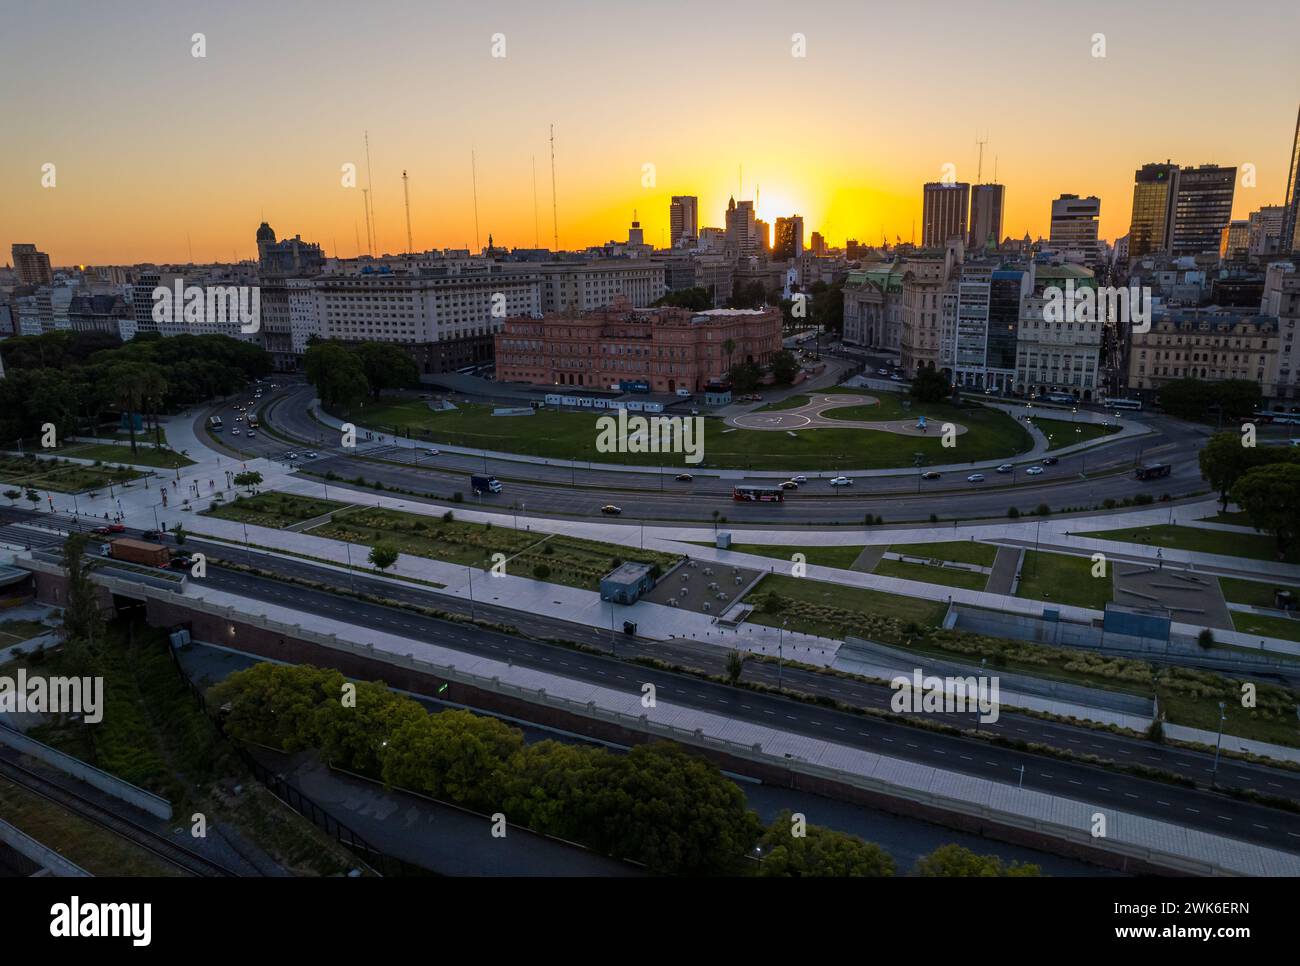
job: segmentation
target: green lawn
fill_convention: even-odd
[[[0,482],[20,488],[30,487],[40,490],[69,493],[105,487],[110,483],[118,484],[138,478],[143,474],[128,467],[93,466],[74,463],[58,459],[40,459],[30,454],[24,457],[13,455],[0,456]]]
[[[1243,511],[1232,511],[1230,512],[1221,512],[1207,518],[1201,518],[1206,522],[1210,522],[1233,525],[1251,527],[1252,525],[1248,514]]]
[[[760,407],[756,412],[780,411],[796,409],[807,404],[810,400],[809,395],[798,394],[780,401],[769,403]]]
[[[1268,615],[1263,615],[1232,610],[1230,612],[1235,629],[1240,632],[1259,636],[1277,638],[1294,641],[1300,641],[1300,620]]]
[[[983,591],[987,583],[988,575],[983,573],[962,571],[932,565],[911,563],[887,559],[882,559],[877,564],[873,572],[878,575],[979,591]]]
[[[61,455],[83,459],[97,460],[106,463],[117,463],[173,469],[186,467],[194,464],[194,460],[168,449],[159,449],[151,446],[139,445],[133,455],[129,445],[99,444],[74,444],[59,451]]]
[[[1045,436],[1049,436],[1049,451],[1100,438],[1118,432],[1121,427],[1114,424],[1104,427],[1100,424],[1083,422],[1074,423],[1067,420],[1059,420],[1034,417],[1032,421]]]
[[[216,505],[202,514],[260,526],[282,529],[325,514],[345,509],[349,504],[267,490],[252,497],[240,496],[225,505]]]
[[[1021,568],[1021,579],[1016,595],[1022,598],[1103,610],[1113,597],[1112,573],[1109,567],[1105,578],[1092,577],[1093,564],[1091,558],[1037,551],[1026,551]]]
[[[997,547],[972,541],[949,541],[943,542],[908,544],[896,544],[889,547],[891,552],[913,556],[922,556],[936,559],[988,567],[992,566],[996,557]]]
[[[800,553],[804,555],[808,564],[848,570],[863,550],[864,546],[812,546],[741,544],[733,544],[730,549],[737,552],[759,555],[789,562],[793,554]],[[713,542],[691,542],[701,546],[715,547]]]
[[[931,407],[933,421],[958,420],[969,428],[953,449],[943,449],[938,432],[921,439],[867,430],[830,428],[803,431],[795,434],[749,430],[730,430],[718,419],[706,418],[703,466],[719,468],[761,468],[803,470],[884,468],[913,465],[916,452],[929,464],[961,462],[1010,457],[1031,447],[1031,436],[1003,412],[981,407],[962,409],[944,405]],[[554,458],[693,468],[684,463],[684,454],[610,454],[596,452],[598,413],[540,411],[531,416],[495,417],[490,406],[467,405],[450,412],[431,412],[424,402],[407,400],[361,406],[349,416],[355,423],[383,432],[413,433],[432,442]],[[886,394],[890,406],[897,406],[897,399]]]
[[[492,567],[494,554],[504,554],[506,573],[589,590],[598,589],[600,579],[617,565],[616,561],[636,561],[657,565],[665,572],[679,559],[675,555],[558,535],[549,535],[379,508],[357,507],[334,513],[331,521],[312,528],[310,534],[370,546],[381,542],[393,545],[399,552],[484,569]]]
[[[1225,600],[1230,602],[1270,608],[1274,606],[1274,589],[1288,590],[1300,601],[1300,587],[1291,586],[1278,582],[1258,581],[1226,577],[1219,577],[1219,584]]]
[[[1270,561],[1277,561],[1276,542],[1273,537],[1263,534],[1244,534],[1195,528],[1176,525],[1163,524],[1140,528],[1083,532],[1078,535],[1131,543],[1141,543],[1168,548]]]
[[[898,636],[899,628],[882,626],[889,623],[937,626],[942,620],[947,608],[946,602],[926,600],[808,579],[779,575],[767,575],[751,590],[745,599],[756,606],[748,620],[770,626],[782,626],[782,621],[791,630],[843,640],[847,634],[893,640]],[[779,610],[773,611],[764,606],[770,594],[776,594],[784,603]]]

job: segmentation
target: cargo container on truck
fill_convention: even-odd
[[[164,545],[128,538],[116,538],[109,543],[111,558],[141,565],[164,567],[170,563],[170,550]]]

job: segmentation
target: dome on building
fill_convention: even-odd
[[[274,244],[276,240],[275,234],[267,222],[262,222],[256,233],[256,239],[258,243],[267,242]]]

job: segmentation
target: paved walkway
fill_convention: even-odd
[[[999,547],[994,562],[990,576],[985,588],[986,592],[1010,595],[1015,593],[1016,587],[1016,574],[1019,572],[1023,551],[1017,548]]]
[[[842,428],[872,430],[920,438],[928,438],[942,434],[942,423],[925,425],[923,417],[900,420],[882,421],[848,420],[829,417],[822,414],[832,409],[859,406],[880,405],[877,397],[863,395],[833,394],[812,397],[807,404],[793,409],[773,411],[759,411],[728,418],[727,423],[739,428],[760,431],[797,431],[807,429]],[[963,435],[969,431],[964,425],[954,423],[955,435]]]

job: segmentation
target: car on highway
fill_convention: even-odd
[[[930,470],[932,471],[927,471],[921,474],[921,478],[925,480],[935,480],[941,478],[941,472]]]
[[[852,479],[844,476],[838,476],[830,479],[829,484],[836,487],[852,485]]]
[[[622,513],[621,508],[615,505],[609,504],[601,507],[601,513],[611,515],[618,515]]]
[[[789,478],[795,483],[802,484],[807,482],[807,477],[804,475],[796,475]]]
[[[996,472],[1002,474],[1012,473],[1014,470],[1014,466],[1008,463],[998,466]]]
[[[170,567],[182,570],[188,569],[192,565],[193,559],[189,554],[175,554],[170,561]]]
[[[897,373],[894,373],[889,376],[890,381],[898,382],[902,382],[903,380],[902,376]]]
[[[318,458],[318,453],[314,451],[308,451],[305,455],[305,459],[314,459]]]
[[[1041,461],[1041,465],[1048,466],[1055,465],[1059,462],[1059,458],[1054,456],[1046,456]]]
[[[877,374],[882,376],[886,376],[890,375],[890,370],[885,367],[881,367],[876,370]]]
[[[680,473],[675,476],[675,480],[681,482],[693,482],[693,475],[688,473]]]
[[[141,540],[152,541],[158,541],[161,539],[159,531],[152,529],[142,531],[141,536]]]
[[[1044,469],[1040,466],[1031,466],[1026,469],[1026,474],[1032,476],[1041,475]]]
[[[287,452],[284,458],[287,460],[297,460],[299,455],[295,452]]]
[[[435,448],[428,448],[424,450],[426,456],[440,456],[440,451]]]
[[[792,490],[798,488],[799,484],[793,480],[787,480],[777,485],[784,490]]]
[[[983,474],[979,473],[975,473],[967,476],[967,481],[973,483],[984,482],[985,478]]]
[[[256,432],[249,430],[246,435],[248,439],[252,439],[256,437]]]
[[[98,526],[94,528],[92,532],[99,535],[105,535],[119,533],[124,533],[126,529],[124,525],[120,523],[113,523],[111,524]]]
[[[231,429],[231,435],[236,436],[241,435],[241,430],[237,427]]]

